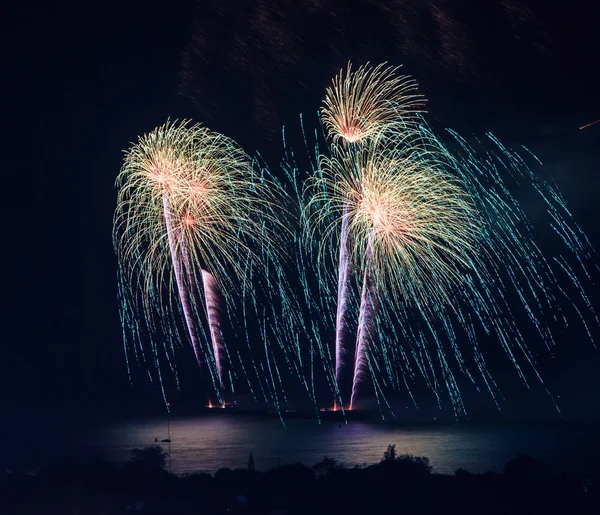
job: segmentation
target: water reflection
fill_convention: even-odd
[[[320,424],[313,420],[290,420],[284,428],[278,420],[255,417],[225,416],[208,416],[193,418],[171,419],[171,464],[173,473],[213,472],[222,467],[237,468],[246,467],[250,450],[253,454],[257,469],[264,470],[283,464],[301,462],[311,466],[326,455],[337,459],[348,466],[364,463],[371,464],[380,460],[388,444],[394,443],[399,453],[428,456],[436,472],[452,473],[460,467],[476,472],[492,471],[501,472],[505,463],[520,453],[525,453],[548,462],[556,472],[568,468],[571,472],[589,475],[600,457],[594,438],[597,428],[572,424],[493,426],[462,425],[418,427],[401,427],[355,422],[339,427],[337,423],[327,422]],[[128,460],[131,448],[153,445],[155,440],[166,438],[167,426],[166,418],[118,424],[97,430],[88,442],[88,450],[95,454],[101,453],[110,460],[123,461]]]

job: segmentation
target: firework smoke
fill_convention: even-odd
[[[338,277],[338,291],[337,300],[336,323],[335,358],[335,374],[336,380],[339,385],[344,353],[343,342],[344,331],[348,294],[348,282],[350,270],[350,259],[348,253],[348,214],[346,209],[342,216],[340,242]]]
[[[219,319],[220,311],[218,301],[218,293],[215,280],[211,274],[205,270],[202,270],[203,287],[205,296],[205,304],[207,313],[207,317],[214,358],[219,379],[222,387],[223,383],[222,356],[223,350],[223,345],[221,333],[219,327]]]

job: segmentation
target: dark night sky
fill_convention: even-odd
[[[282,154],[280,126],[297,127],[298,112],[315,113],[331,75],[346,61],[405,64],[405,72],[415,75],[429,99],[430,120],[437,127],[452,126],[464,134],[492,131],[510,145],[528,144],[546,164],[545,176],[556,180],[596,248],[600,247],[598,216],[600,124],[580,132],[577,127],[600,118],[598,13],[576,1],[555,10],[544,2],[448,1],[273,1],[153,3],[133,0],[112,6],[106,3],[39,7],[30,2],[9,18],[3,70],[5,151],[2,166],[5,204],[4,297],[2,343],[3,393],[9,406],[31,409],[46,405],[66,406],[70,409],[126,409],[137,403],[160,404],[160,398],[141,381],[129,387],[125,369],[116,299],[116,262],[110,237],[116,193],[113,185],[125,148],[142,133],[170,118],[190,117],[236,139],[249,153],[259,149],[274,170]],[[565,415],[598,414],[600,353],[579,342],[568,342],[569,349],[544,365],[550,383],[562,394]],[[519,389],[507,394],[515,406],[537,404],[535,395]],[[183,383],[192,399],[198,386],[192,368]],[[534,417],[552,411],[545,405]]]

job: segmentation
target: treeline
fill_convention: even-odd
[[[121,466],[98,460],[82,465],[67,464],[44,467],[33,476],[4,472],[1,481],[0,514],[37,514],[116,515],[133,513],[170,515],[199,514],[372,514],[387,513],[410,514],[528,514],[585,514],[600,513],[600,483],[574,478],[565,473],[558,477],[552,477],[543,463],[526,456],[520,456],[508,462],[503,473],[473,474],[460,468],[454,475],[435,474],[427,458],[397,454],[395,446],[390,445],[379,463],[368,466],[346,467],[328,456],[312,467],[296,464],[283,466],[264,472],[254,470],[252,458],[247,469],[220,469],[214,474],[171,475],[165,468],[167,456],[159,446],[133,450],[131,460]]]

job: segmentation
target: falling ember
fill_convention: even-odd
[[[597,120],[587,124],[580,127],[579,130],[582,130],[594,125],[600,122],[600,119]]]

